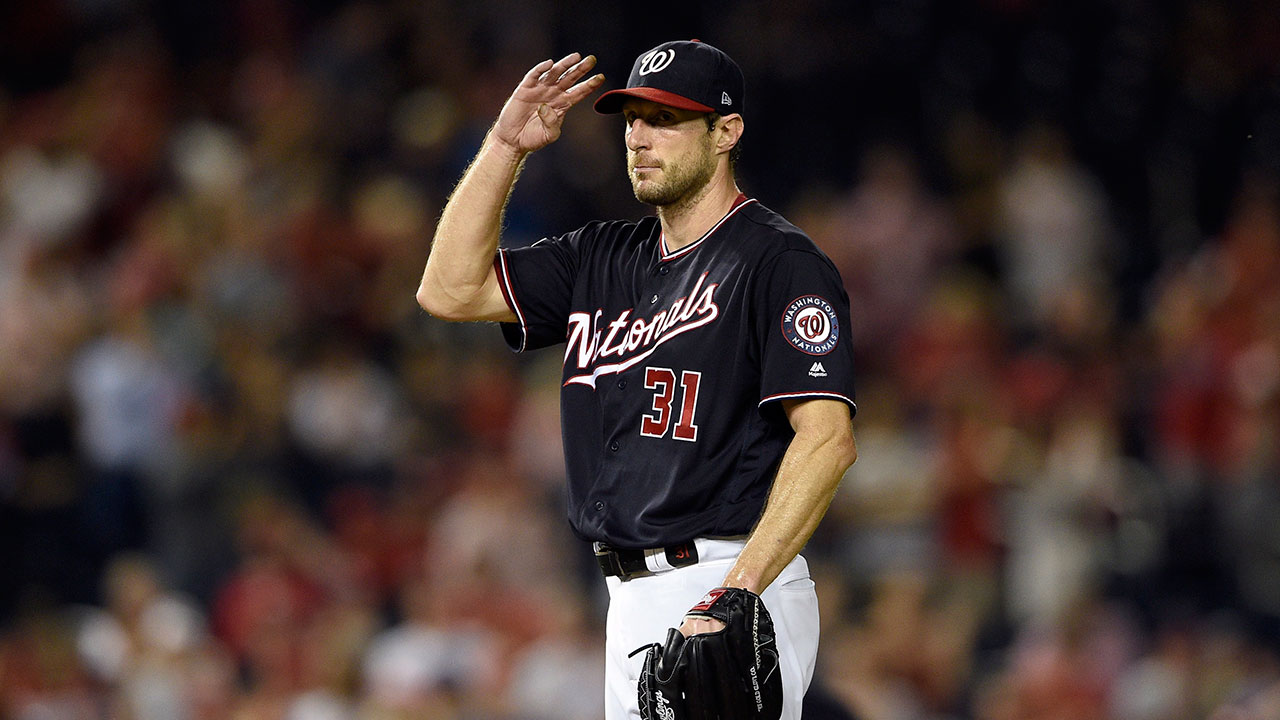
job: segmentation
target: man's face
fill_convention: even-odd
[[[704,114],[672,107],[632,97],[624,103],[622,113],[626,126],[625,134],[628,174],[636,198],[644,203],[657,206],[669,206],[691,198],[709,182],[716,170],[717,158]]]

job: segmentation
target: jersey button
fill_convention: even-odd
[[[659,273],[662,275],[667,275],[669,272],[669,267],[665,266],[663,266],[659,268]]]
[[[615,452],[619,450],[620,445],[616,440],[611,442],[609,446],[610,450]]]
[[[605,509],[605,505],[602,501],[596,501],[594,506],[597,511],[602,511]]]
[[[617,383],[617,389],[625,389],[627,383],[626,379],[619,379]]]
[[[654,304],[658,301],[659,297],[659,296],[655,294],[651,297],[650,304]]]

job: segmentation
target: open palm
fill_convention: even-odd
[[[577,82],[597,63],[593,54],[583,58],[577,53],[573,53],[556,62],[547,59],[531,68],[502,109],[493,130],[496,139],[521,152],[531,152],[542,148],[559,138],[565,113],[572,107],[599,87],[605,78],[599,73],[581,82]]]

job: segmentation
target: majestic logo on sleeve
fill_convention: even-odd
[[[706,282],[708,273],[703,273],[697,280],[689,294],[679,298],[649,317],[633,317],[634,307],[624,310],[611,320],[604,319],[602,309],[594,313],[572,312],[568,318],[567,341],[564,363],[567,367],[572,361],[583,373],[569,377],[564,384],[581,384],[594,388],[598,377],[621,372],[648,358],[660,345],[680,335],[712,323],[721,312],[714,300],[714,294],[719,284]]]
[[[839,326],[834,307],[827,301],[818,295],[806,295],[792,301],[782,315],[781,323],[783,335],[791,344],[801,351],[811,355],[824,355],[831,352],[837,345],[839,338]]]

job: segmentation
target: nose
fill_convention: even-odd
[[[641,118],[637,117],[627,124],[625,134],[626,147],[630,150],[635,151],[649,147],[650,138],[649,133],[649,125]]]

